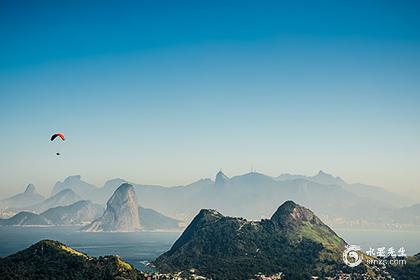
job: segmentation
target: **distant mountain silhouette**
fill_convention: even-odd
[[[123,183],[119,189],[114,192],[108,202],[107,208],[105,212],[102,206],[91,202],[87,200],[81,200],[79,196],[71,189],[65,189],[38,204],[27,207],[10,218],[6,219],[0,219],[0,225],[7,226],[36,226],[79,225],[92,223],[83,230],[92,231],[123,231],[148,230],[152,231],[159,230],[181,230],[181,221],[172,218],[164,215],[152,209],[138,206],[134,188],[127,183]],[[105,187],[110,188],[109,186],[124,181],[119,179],[106,182]],[[33,191],[32,186],[26,193]]]
[[[114,178],[116,179],[107,180],[109,181],[105,182],[104,186],[100,188],[96,188],[93,192],[91,192],[86,196],[90,199],[99,203],[105,203],[112,195],[116,189],[124,183],[128,182],[124,180],[119,178]]]
[[[74,191],[77,195],[84,197],[89,197],[87,196],[97,188],[93,185],[81,180],[81,176],[80,175],[76,175],[74,176],[70,176],[66,178],[63,182],[57,182],[53,188],[51,195],[53,196],[54,195],[66,189],[70,189]]]
[[[340,178],[321,171],[313,176],[293,175],[285,174],[275,178],[256,172],[230,177],[220,171],[216,174],[215,181],[208,179],[202,179],[188,185],[169,187],[136,184],[130,183],[134,187],[138,203],[142,207],[152,209],[164,215],[186,222],[190,221],[199,210],[205,208],[211,208],[232,216],[242,216],[248,219],[260,219],[269,216],[276,208],[280,204],[290,199],[315,211],[328,224],[335,227],[355,227],[380,228],[387,224],[399,229],[404,228],[420,228],[419,216],[420,210],[416,208],[404,209],[413,204],[411,200],[387,191],[382,188],[359,184],[349,184]],[[52,207],[68,205],[82,199],[88,199],[99,204],[104,204],[118,187],[127,181],[119,178],[107,181],[103,187],[97,188],[85,182],[81,181],[80,176],[71,176],[57,187],[70,186],[79,198],[66,204],[60,203],[39,208],[40,204],[15,210],[35,211],[39,213]],[[88,194],[82,196],[77,194],[81,191]],[[403,211],[405,215],[399,215]]]
[[[131,184],[124,183],[117,189],[108,201],[106,209],[102,216],[83,229],[85,231],[120,231],[127,232],[140,230],[140,226],[137,200],[134,188]]]
[[[14,208],[12,209],[22,208],[36,204],[42,202],[45,198],[37,192],[34,185],[33,184],[29,184],[24,192],[13,196],[9,198],[1,200],[0,203],[0,208]]]
[[[326,185],[334,185],[341,186],[350,192],[364,198],[368,198],[383,204],[388,204],[394,206],[404,206],[408,203],[412,202],[409,198],[401,196],[395,193],[390,192],[380,187],[372,186],[358,183],[352,184],[347,183],[339,177],[334,177],[333,175],[326,173],[320,170],[317,175],[313,176],[294,175],[288,174],[283,174],[277,177],[276,180],[283,181],[288,181],[296,179],[303,179],[311,181],[319,184]]]
[[[82,200],[81,197],[76,194],[73,190],[69,189],[65,189],[46,199],[42,202],[38,204],[36,204],[30,207],[26,207],[25,210],[28,210],[33,211],[37,213],[41,213],[51,208],[57,207],[60,206],[66,206],[74,203],[78,201]]]
[[[300,204],[315,210],[333,226],[337,220],[347,226],[357,224],[371,224],[380,225],[387,215],[380,214],[395,209],[391,204],[366,197],[360,196],[355,192],[350,191],[348,186],[344,187],[340,185],[322,184],[306,179],[293,177],[293,180],[280,180],[255,172],[229,178],[221,172],[216,176],[218,184],[208,179],[202,180],[190,185],[167,188],[156,186],[134,185],[139,202],[143,207],[152,208],[164,214],[187,220],[192,219],[193,215],[203,208],[212,208],[232,216],[241,215],[249,219],[259,219],[267,216],[275,210],[276,206],[289,199],[296,201]],[[330,176],[325,173],[319,173],[316,178],[324,180]],[[367,211],[373,215],[366,215]],[[412,222],[417,221],[413,217]]]
[[[48,219],[44,217],[37,214],[31,212],[27,212],[23,211],[10,218],[6,219],[0,219],[0,225],[5,226],[35,226],[33,225],[40,226],[46,226],[53,225],[53,223]]]
[[[51,208],[40,214],[23,211],[8,219],[0,219],[0,225],[7,226],[41,226],[64,225],[82,225],[91,222],[103,213],[104,209],[100,206],[89,201],[84,201],[82,200],[70,205]]]
[[[180,221],[166,216],[152,209],[140,207],[138,206],[136,194],[133,186],[127,183],[124,183],[116,189],[108,201],[106,210],[102,216],[94,221],[89,225],[83,228],[84,231],[127,231],[148,230],[180,230]]]
[[[215,182],[215,186],[221,188],[221,187],[225,187],[228,183],[229,179],[222,171],[219,171],[216,175]]]
[[[179,230],[181,229],[180,225],[180,221],[166,216],[152,209],[139,207],[139,215],[140,225],[143,230],[152,230],[150,231],[159,230]]]
[[[53,208],[51,208],[40,214],[40,216],[44,217],[50,221],[55,225],[79,225],[89,223],[91,222],[103,214],[104,210],[101,206],[85,200],[82,200],[67,206],[60,206]]]

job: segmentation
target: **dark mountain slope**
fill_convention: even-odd
[[[24,212],[20,212],[12,217],[8,219],[4,219],[0,220],[0,225],[5,226],[31,226],[35,225],[40,226],[44,226],[53,225],[53,222],[48,219],[37,214],[31,212],[27,212],[23,211]]]
[[[115,279],[126,280],[144,279],[131,265],[125,262],[118,257],[110,256],[96,258],[90,257],[71,248],[57,241],[43,240],[22,251],[10,256],[0,259],[0,278],[6,280],[14,280],[65,279],[73,280],[84,279]]]
[[[341,255],[346,243],[315,216],[311,211],[292,202],[288,201],[278,208],[271,219],[254,222],[239,218],[226,217],[214,210],[201,210],[170,250],[158,258],[155,263],[162,271],[172,271],[196,268],[204,275],[216,279],[248,279],[257,273],[273,274],[279,272],[284,272],[289,279],[310,279],[310,275],[324,276],[342,268]]]

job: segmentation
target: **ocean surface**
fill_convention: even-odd
[[[47,239],[51,239],[59,241],[91,256],[114,255],[118,255],[141,270],[150,271],[154,270],[145,264],[152,261],[161,254],[170,249],[175,240],[180,236],[181,232],[146,232],[124,233],[91,233],[78,231],[79,227],[0,227],[0,258],[9,255],[26,248],[40,240]],[[386,247],[387,248],[392,247],[397,250],[403,246],[409,256],[420,252],[420,231],[397,231],[340,229],[335,231],[349,244],[361,246],[364,251],[370,248]]]
[[[341,237],[350,245],[356,245],[360,246],[363,251],[367,251],[371,248],[376,249],[381,247],[385,247],[386,251],[392,246],[396,251],[402,247],[406,250],[405,251],[408,256],[414,255],[420,252],[420,231],[412,231],[376,230],[342,229],[336,229],[335,232]]]
[[[146,266],[146,263],[153,260],[161,254],[167,251],[181,234],[181,232],[142,232],[124,233],[102,232],[97,233],[83,232],[78,231],[79,227],[0,227],[0,258],[24,249],[37,242],[44,239],[50,239],[59,241],[73,248],[92,256],[115,255],[119,256],[139,269],[145,271],[153,271],[153,268]]]

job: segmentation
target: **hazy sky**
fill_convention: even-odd
[[[86,181],[101,185],[107,179],[121,177],[134,182],[172,185],[188,183],[201,177],[213,177],[220,168],[228,175],[247,173],[253,165],[257,171],[275,176],[284,173],[314,174],[321,169],[349,181],[380,185],[392,190],[420,194],[420,33],[420,6],[414,1],[312,1],[247,1],[93,1],[88,4],[83,1],[0,1],[0,197],[21,191],[30,181],[46,194],[54,182],[79,173]],[[49,143],[50,134],[60,131],[67,135],[66,142]],[[55,152],[63,153],[58,159]]]

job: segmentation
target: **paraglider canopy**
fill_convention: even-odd
[[[57,133],[52,135],[50,140],[53,141],[58,137],[60,137],[64,142],[65,138],[64,134],[60,133]]]

